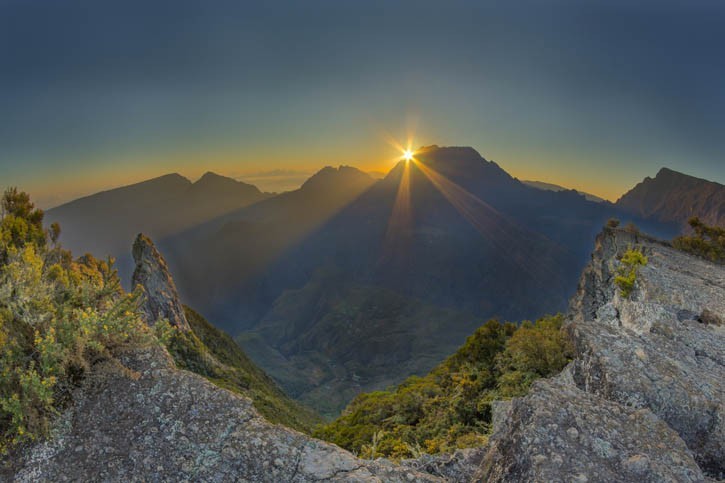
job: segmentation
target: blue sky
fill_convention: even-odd
[[[391,1],[330,1],[278,2],[205,1],[139,2],[0,0],[0,180],[27,190],[47,206],[71,197],[173,171],[194,177],[210,169],[236,178],[274,170],[308,172],[327,164],[349,164],[373,171],[391,167],[397,154],[385,141],[386,135],[401,139],[414,129],[414,144],[470,145],[517,177],[553,182],[614,198],[663,166],[720,182],[725,181],[725,8],[722,1]]]

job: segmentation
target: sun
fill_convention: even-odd
[[[408,149],[403,152],[403,159],[406,161],[411,161],[413,158],[413,154],[415,153],[409,149]]]

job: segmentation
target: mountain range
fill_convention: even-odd
[[[211,219],[269,197],[254,186],[209,172],[193,183],[179,174],[170,174],[139,183],[99,193],[72,201],[47,211],[47,219],[60,223],[64,230],[63,243],[78,253],[93,253],[117,256],[126,254],[127,248],[140,231],[156,238],[163,238]]]
[[[571,189],[556,184],[539,181],[529,180],[522,180],[522,183],[540,189],[544,190],[559,191],[567,191]],[[606,200],[598,196],[585,192],[577,190],[573,190],[584,196],[587,200],[597,202],[605,202]]]
[[[428,146],[417,151],[415,162],[400,162],[379,181],[353,167],[324,168],[296,190],[272,196],[248,188],[249,196],[229,195],[223,208],[214,200],[218,193],[207,193],[191,201],[193,184],[174,175],[72,202],[48,213],[48,221],[62,221],[62,242],[76,251],[91,239],[95,253],[110,253],[124,260],[126,242],[118,252],[114,236],[128,238],[145,229],[154,235],[172,270],[183,299],[236,338],[248,355],[283,386],[286,392],[328,416],[335,415],[358,392],[384,388],[412,374],[424,374],[452,352],[486,317],[518,321],[564,310],[589,255],[592,239],[610,216],[633,222],[655,236],[670,238],[680,231],[680,223],[631,210],[627,205],[595,202],[572,190],[554,191],[527,186],[471,148]],[[239,188],[250,186],[210,174],[204,177]],[[172,195],[159,196],[158,184],[175,186],[162,192]],[[118,208],[125,205],[135,208],[129,212]],[[679,197],[695,196],[681,191]]]

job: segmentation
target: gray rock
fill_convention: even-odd
[[[703,481],[724,476],[723,387],[725,383],[725,330],[720,322],[725,311],[725,268],[678,251],[665,244],[642,235],[607,228],[598,238],[592,259],[582,276],[578,291],[570,304],[567,326],[576,346],[576,359],[555,379],[537,382],[526,397],[515,399],[509,405],[494,405],[494,432],[487,455],[474,479],[486,481],[607,481],[630,482],[663,481]],[[629,247],[639,246],[648,257],[648,264],[640,269],[630,298],[623,298],[613,282],[620,255]]]
[[[692,451],[703,470],[717,477],[725,472],[725,328],[716,322],[725,314],[725,271],[722,267],[688,255],[652,240],[620,231],[612,231],[597,238],[598,247],[583,277],[580,289],[572,304],[570,332],[576,344],[578,356],[572,367],[572,372],[577,385],[582,389],[627,406],[649,409],[676,431]],[[611,281],[617,255],[629,246],[637,244],[648,257],[648,264],[639,270],[635,290],[628,299],[622,298]],[[586,287],[598,287],[594,293],[587,291]]]
[[[168,269],[167,264],[150,239],[140,233],[133,244],[133,255],[136,266],[133,276],[133,286],[141,286],[145,292],[145,296],[141,306],[142,311],[148,324],[152,325],[161,319],[167,319],[171,325],[186,331],[190,329],[181,303],[179,299],[176,287]]]
[[[78,392],[73,407],[62,416],[53,438],[32,448],[15,465],[14,481],[23,482],[49,481],[92,481],[111,482],[122,481],[287,482],[342,481],[376,482],[443,481],[439,478],[383,461],[363,461],[338,447],[312,438],[287,428],[269,423],[256,412],[249,399],[217,387],[197,375],[176,369],[166,351],[158,347],[145,347],[127,353],[117,362],[97,367]]]
[[[474,477],[474,481],[499,481],[514,482],[533,481],[564,482],[577,481],[620,482],[703,481],[703,476],[685,444],[673,430],[649,411],[630,408],[600,398],[558,379],[538,381],[526,397],[515,399],[509,411],[506,427],[496,432],[489,442],[491,446],[479,471]]]
[[[401,465],[423,472],[437,476],[451,482],[462,482],[471,481],[474,477],[486,453],[486,448],[470,448],[458,450],[452,454],[429,455],[425,454],[416,459],[405,460],[401,461]]]

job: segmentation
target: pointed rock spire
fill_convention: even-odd
[[[136,265],[132,281],[134,286],[142,285],[145,295],[141,308],[147,323],[152,326],[158,320],[164,318],[168,320],[170,324],[187,332],[190,328],[183,307],[179,299],[178,293],[165,261],[151,240],[143,234],[138,234],[133,246],[133,256]]]

